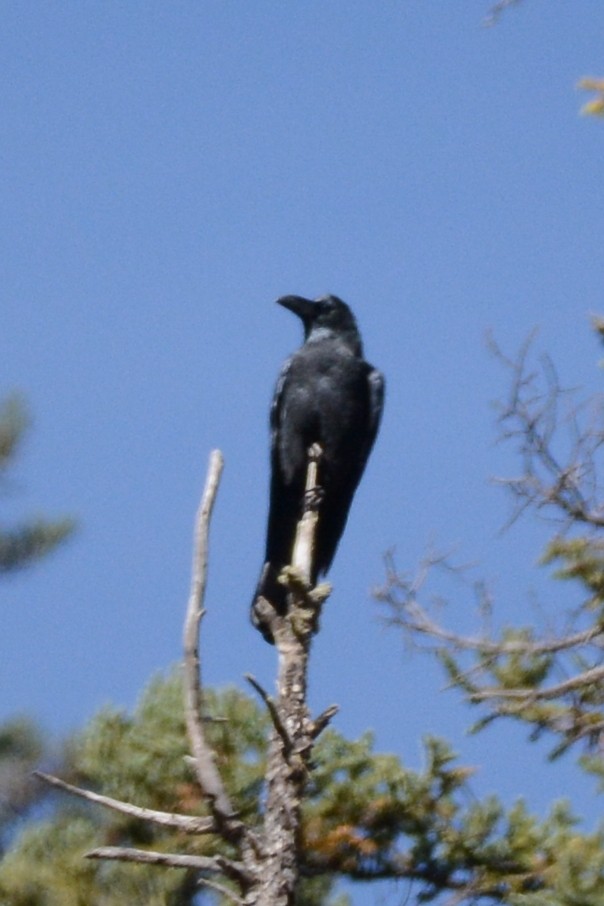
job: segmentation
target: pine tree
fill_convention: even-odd
[[[11,572],[28,567],[51,552],[72,533],[75,525],[74,520],[67,517],[52,520],[39,516],[12,527],[0,527],[0,574]],[[7,474],[13,465],[19,447],[29,423],[29,419],[23,401],[15,394],[5,399],[0,406],[0,487],[8,484]]]

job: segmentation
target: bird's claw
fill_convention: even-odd
[[[311,590],[311,586],[306,579],[303,573],[299,568],[292,566],[286,566],[281,571],[277,579],[279,583],[285,586],[288,590],[297,592],[307,596]]]

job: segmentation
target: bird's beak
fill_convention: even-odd
[[[293,295],[280,297],[276,303],[297,314],[306,324],[312,317],[315,305],[314,302],[305,298]]]

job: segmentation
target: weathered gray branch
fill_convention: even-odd
[[[604,667],[600,666],[583,672],[561,683],[541,689],[530,688],[512,689],[507,689],[503,687],[483,687],[471,693],[469,697],[473,701],[482,701],[488,699],[514,699],[526,702],[545,701],[555,699],[572,692],[591,687],[604,679]]]
[[[315,718],[310,727],[309,732],[312,739],[316,739],[328,725],[339,710],[339,706],[334,704],[330,706]]]
[[[86,853],[85,857],[89,859],[98,859],[152,864],[180,868],[192,868],[201,871],[223,874],[238,878],[245,875],[244,865],[219,856],[209,857],[167,853],[150,850],[141,850],[136,848],[107,846],[97,848]]]
[[[557,520],[567,525],[581,523],[596,529],[604,527],[604,501],[600,500],[595,457],[604,443],[604,426],[600,408],[588,422],[577,404],[566,415],[568,453],[561,455],[555,442],[560,428],[560,402],[569,394],[560,387],[554,366],[547,356],[542,357],[540,371],[535,373],[527,368],[533,337],[527,339],[516,359],[505,356],[492,339],[490,345],[493,353],[512,375],[509,400],[500,407],[500,440],[516,442],[523,465],[521,476],[497,480],[510,490],[516,501],[516,509],[510,520],[514,521],[528,506],[554,513]]]
[[[477,724],[478,728],[501,716],[514,716],[531,724],[536,735],[546,728],[562,738],[553,753],[558,754],[580,739],[587,739],[591,747],[601,746],[603,721],[600,690],[604,682],[604,629],[596,611],[603,599],[598,579],[604,547],[599,536],[604,525],[604,485],[600,478],[604,433],[604,401],[601,395],[580,403],[575,391],[563,390],[549,357],[540,357],[537,369],[531,366],[533,337],[529,337],[516,357],[506,357],[492,340],[491,349],[510,375],[508,396],[499,405],[499,440],[514,444],[522,464],[519,476],[497,480],[511,492],[515,505],[508,526],[528,508],[554,519],[561,528],[561,538],[554,538],[546,550],[546,562],[562,561],[561,578],[575,577],[587,589],[586,603],[572,611],[564,628],[533,630],[521,627],[494,633],[489,621],[492,611],[490,597],[482,592],[478,604],[485,619],[482,632],[466,635],[453,631],[433,617],[433,609],[426,601],[426,581],[435,566],[452,569],[447,557],[426,557],[414,577],[400,576],[389,563],[387,587],[377,595],[390,606],[389,624],[400,626],[420,649],[435,652],[443,659],[453,685],[462,689],[468,702],[480,703],[487,713]],[[588,528],[583,537],[566,538],[566,531]]]
[[[257,906],[293,906],[299,876],[301,803],[307,778],[316,725],[311,720],[306,702],[308,657],[322,595],[313,597],[309,587],[312,570],[316,527],[319,516],[316,503],[318,493],[321,449],[314,446],[310,451],[306,485],[306,508],[298,527],[292,558],[292,569],[284,572],[289,591],[287,616],[275,638],[279,662],[275,708],[279,720],[271,736],[266,777],[267,799],[264,826],[265,857],[260,867],[258,896],[254,901]],[[280,733],[280,724],[286,730]],[[328,719],[324,712],[323,721]]]
[[[186,724],[193,755],[197,777],[202,791],[209,801],[212,812],[218,824],[222,826],[234,817],[234,812],[216,766],[215,756],[205,737],[202,716],[203,705],[201,687],[199,648],[199,628],[204,612],[203,605],[207,578],[209,525],[223,466],[223,458],[220,451],[216,450],[211,453],[206,483],[196,518],[194,540],[191,586],[184,628],[183,644],[184,648],[184,695]]]
[[[284,751],[289,752],[293,748],[291,739],[282,721],[277,707],[273,699],[260,684],[252,674],[245,674],[244,677],[261,698],[267,708],[275,729],[281,737],[284,747]]]
[[[398,625],[413,633],[423,635],[435,640],[437,645],[443,644],[457,650],[465,650],[496,655],[524,654],[533,656],[561,652],[592,643],[604,636],[602,628],[596,625],[582,631],[563,636],[524,641],[516,639],[510,640],[481,636],[462,635],[447,629],[429,616],[427,611],[416,602],[401,602],[395,601],[396,615],[387,622],[393,625]]]
[[[74,786],[52,775],[39,771],[34,771],[33,775],[42,781],[60,790],[126,815],[161,826],[172,828],[188,834],[199,834],[216,833],[217,829],[214,820],[210,818],[193,817],[159,811],[138,806]]]
[[[105,859],[109,860],[152,864],[183,868],[193,868],[202,871],[222,872],[222,868],[218,863],[215,858],[191,855],[173,854],[148,850],[142,850],[130,847],[118,847],[109,846],[97,848],[86,853],[85,857],[89,859]]]
[[[211,818],[182,816],[144,808],[79,788],[42,772],[37,775],[43,781],[66,792],[139,819],[191,834],[215,833],[229,845],[237,858],[166,853],[127,847],[99,847],[86,854],[89,859],[105,859],[161,865],[220,875],[237,883],[242,897],[218,882],[201,876],[197,881],[244,906],[293,906],[299,876],[301,803],[314,740],[337,711],[333,705],[312,721],[306,704],[307,666],[311,641],[317,626],[317,614],[329,591],[328,587],[310,588],[315,533],[317,524],[320,448],[310,449],[304,514],[298,526],[291,567],[282,572],[289,590],[288,609],[275,634],[279,662],[276,697],[270,696],[251,674],[246,677],[266,704],[273,722],[266,776],[266,804],[262,831],[256,834],[237,817],[216,766],[215,756],[205,737],[199,651],[199,636],[207,574],[209,524],[224,461],[217,450],[211,454],[207,478],[196,520],[191,586],[184,627],[184,696],[186,723],[197,779],[211,811]]]

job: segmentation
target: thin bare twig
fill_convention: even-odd
[[[157,825],[173,828],[189,834],[196,834],[217,833],[216,824],[212,818],[193,817],[164,812],[138,806],[74,786],[52,775],[39,771],[34,771],[33,775],[42,781],[56,788],[107,808]]]
[[[534,335],[529,337],[515,357],[506,356],[491,338],[490,348],[509,374],[509,392],[498,406],[499,441],[511,442],[521,460],[520,474],[499,480],[513,496],[514,508],[508,527],[527,509],[553,519],[562,529],[563,541],[558,546],[555,538],[546,549],[546,561],[563,560],[559,576],[578,579],[588,592],[587,600],[576,609],[563,629],[544,631],[523,629],[495,633],[488,624],[471,636],[457,633],[434,618],[432,608],[421,603],[426,580],[435,565],[446,565],[446,561],[424,560],[414,577],[401,576],[389,565],[386,589],[377,596],[391,606],[388,624],[401,626],[418,648],[441,655],[453,686],[461,688],[468,701],[481,704],[489,712],[476,726],[484,726],[503,714],[526,720],[536,734],[548,728],[563,738],[553,753],[558,754],[580,738],[587,738],[592,747],[599,745],[602,734],[602,701],[604,630],[598,616],[589,616],[589,610],[601,609],[602,595],[598,578],[604,549],[598,537],[604,527],[604,490],[599,478],[604,442],[604,406],[601,395],[581,402],[575,390],[562,387],[550,358],[541,355],[536,368],[532,365]],[[584,537],[563,540],[568,530],[583,531]],[[556,669],[558,682],[550,680]],[[495,5],[502,10],[508,3]],[[519,673],[515,679],[516,661]]]
[[[197,778],[204,795],[208,798],[213,815],[223,831],[234,817],[233,809],[216,766],[215,755],[205,737],[202,716],[202,700],[199,649],[199,630],[204,611],[203,606],[207,577],[209,524],[223,466],[223,458],[220,451],[216,450],[211,452],[205,487],[196,517],[191,586],[183,635],[184,655],[184,696],[186,724],[195,764]]]
[[[202,886],[214,891],[226,897],[237,904],[243,904],[244,900],[236,895],[233,891],[224,885],[206,878],[198,877],[196,882],[198,886]]]
[[[282,721],[276,704],[273,699],[260,684],[252,674],[243,674],[246,680],[258,694],[266,706],[275,729],[281,738],[284,746],[285,753],[288,754],[293,748],[291,737]]]
[[[311,725],[309,732],[310,737],[314,740],[319,736],[339,711],[339,706],[335,704],[330,706],[318,715],[314,720]]]
[[[484,687],[469,694],[472,701],[482,701],[488,699],[515,699],[530,702],[555,699],[570,692],[590,686],[604,679],[604,667],[595,667],[560,683],[541,690],[532,688],[516,689],[508,689],[501,687]]]
[[[537,655],[561,652],[594,642],[598,638],[604,635],[602,627],[595,625],[583,631],[564,636],[532,641],[510,640],[499,640],[483,636],[465,636],[447,629],[429,617],[428,612],[416,602],[402,602],[394,600],[389,602],[395,607],[396,615],[388,620],[389,625],[399,625],[409,631],[427,636],[458,650],[476,651],[485,654],[503,655],[516,654]]]
[[[555,442],[560,426],[559,403],[568,392],[562,389],[552,362],[547,356],[541,356],[540,371],[544,384],[539,383],[539,372],[528,371],[527,363],[533,340],[532,335],[526,341],[515,361],[504,355],[491,338],[490,345],[492,352],[511,374],[511,386],[509,400],[499,407],[500,440],[517,442],[524,469],[520,476],[496,481],[509,489],[514,497],[516,505],[506,527],[514,523],[528,506],[554,513],[559,521],[562,516],[566,526],[581,523],[596,528],[604,528],[604,503],[599,499],[595,456],[604,442],[601,406],[587,425],[579,416],[581,407],[575,406],[567,415],[566,420],[571,447],[563,458],[555,452]]]
[[[142,850],[130,847],[119,847],[107,846],[94,849],[85,853],[85,858],[96,860],[97,859],[151,864],[182,868],[192,868],[202,871],[223,872],[214,857],[207,857],[191,855],[175,854],[146,850]]]

